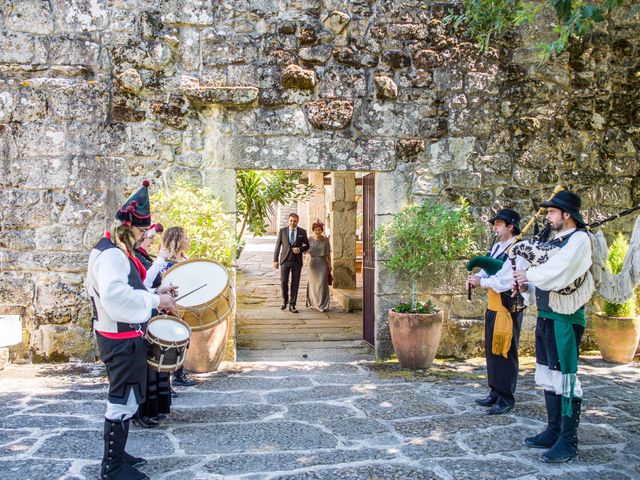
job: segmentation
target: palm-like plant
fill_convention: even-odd
[[[272,171],[242,170],[237,172],[236,183],[238,219],[242,224],[237,236],[240,242],[248,224],[255,236],[262,236],[266,231],[266,220],[270,214],[274,214],[274,206],[307,199],[313,190],[313,185],[300,185],[301,172],[283,171]]]

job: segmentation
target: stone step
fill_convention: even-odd
[[[345,341],[362,340],[361,332],[347,332],[341,331],[337,332],[325,331],[321,332],[296,332],[286,333],[282,332],[265,334],[245,333],[238,335],[238,345],[243,346],[251,344],[255,342],[269,341],[284,342],[294,342],[298,343],[302,342],[327,341]]]

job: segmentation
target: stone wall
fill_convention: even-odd
[[[23,346],[11,348],[13,360],[93,358],[88,309],[82,286],[87,254],[119,203],[146,177],[154,180],[153,188],[168,188],[181,176],[215,191],[233,213],[235,168],[377,171],[377,223],[382,223],[408,202],[429,196],[447,200],[464,194],[481,216],[501,206],[515,206],[526,216],[560,181],[583,195],[590,220],[626,207],[639,200],[639,18],[622,11],[590,38],[573,44],[567,53],[541,67],[533,47],[540,38],[538,29],[522,30],[485,56],[440,21],[452,4],[425,0],[122,0],[114,3],[100,0],[5,1],[0,8],[0,206],[0,313],[20,313],[26,327]],[[377,274],[377,352],[382,357],[390,352],[385,310],[403,291],[380,267]],[[463,302],[463,286],[449,281],[441,299],[454,326],[457,318],[478,318],[480,306]],[[621,220],[612,229],[628,228]]]

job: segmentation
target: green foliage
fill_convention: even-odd
[[[629,247],[629,243],[622,233],[618,233],[609,249],[607,264],[612,273],[617,275],[622,271],[623,261]],[[635,315],[636,309],[636,297],[635,295],[627,301],[621,304],[618,304],[605,301],[603,304],[603,313],[608,316],[615,317],[630,317]]]
[[[153,194],[150,199],[153,211],[153,219],[156,223],[160,222],[167,228],[174,226],[182,226],[191,240],[189,250],[186,254],[190,257],[200,257],[212,259],[229,266],[235,254],[236,242],[233,233],[233,216],[225,213],[221,201],[206,190],[194,187],[183,180],[179,180],[171,191],[159,191]]]
[[[396,306],[394,309],[397,313],[407,313],[428,314],[432,314],[438,312],[437,307],[433,304],[431,300],[427,300],[429,301],[422,303],[417,301],[415,309],[411,304],[407,303],[402,303]]]
[[[458,205],[453,207],[427,200],[422,203],[408,206],[395,215],[390,223],[380,226],[375,232],[375,240],[378,254],[384,259],[385,265],[389,270],[409,277],[412,285],[412,305],[415,310],[417,302],[416,284],[419,277],[428,273],[430,267],[437,262],[467,258],[476,254],[479,250],[477,241],[481,232],[481,227],[471,214],[465,200],[461,199]]]
[[[262,236],[266,230],[266,221],[269,215],[274,213],[273,205],[282,205],[307,199],[313,190],[313,185],[299,185],[301,172],[283,171],[273,171],[239,170],[236,177],[236,199],[238,211],[238,221],[242,224],[237,236],[241,240],[247,225],[255,236]]]
[[[492,39],[515,27],[530,23],[537,17],[545,3],[554,10],[559,23],[552,30],[558,35],[555,41],[539,45],[541,55],[545,61],[552,55],[563,51],[572,37],[577,36],[583,36],[593,30],[596,24],[605,20],[607,14],[612,10],[623,6],[629,0],[603,0],[596,3],[583,0],[546,0],[546,2],[536,2],[521,0],[464,0],[462,13],[448,15],[444,22],[453,24],[456,28],[460,26],[465,26],[467,35],[475,40],[483,52],[489,48]],[[547,27],[552,29],[552,24]]]

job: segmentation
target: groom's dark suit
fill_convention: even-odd
[[[283,303],[295,308],[303,261],[303,253],[309,249],[309,242],[306,231],[299,227],[296,228],[295,239],[292,245],[290,241],[291,230],[288,226],[279,230],[273,261],[278,263],[280,267],[281,279],[281,288]],[[294,247],[300,248],[300,252],[296,254],[292,252]],[[291,290],[289,296],[289,275],[291,275]]]

